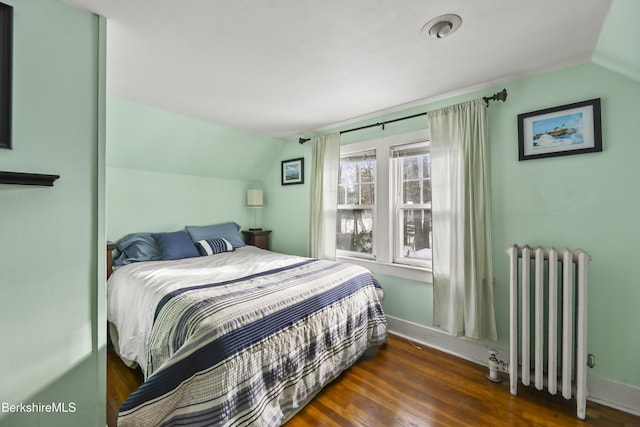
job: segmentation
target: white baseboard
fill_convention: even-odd
[[[589,391],[588,400],[626,412],[630,413],[634,415],[640,416],[640,388],[625,384],[616,382],[600,377],[589,375],[587,377],[587,386]]]
[[[454,337],[438,329],[428,327],[391,316],[387,316],[389,332],[408,339],[417,343],[431,347],[480,365],[488,367],[489,349],[496,351],[498,360],[509,362],[509,351],[502,349],[488,346],[480,342],[462,337]],[[629,413],[640,416],[640,388],[595,376],[588,375],[587,384],[589,392],[588,400]]]

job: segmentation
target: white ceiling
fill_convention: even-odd
[[[107,17],[107,94],[221,124],[276,137],[296,137],[324,127],[381,111],[470,89],[484,87],[524,75],[590,60],[612,0],[229,0],[66,0],[72,4]],[[431,19],[444,13],[454,13],[462,18],[462,27],[449,38],[437,40],[421,37],[421,27]]]

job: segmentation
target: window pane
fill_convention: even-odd
[[[431,225],[431,212],[427,209],[407,209],[401,211],[403,214],[402,231],[401,229],[403,243],[401,256],[406,258],[427,259],[431,259],[432,238]]]
[[[418,204],[421,203],[420,197],[421,197],[420,185],[420,181],[415,180],[413,181],[403,181],[403,203],[414,203]]]
[[[431,201],[431,188],[430,179],[427,179],[423,180],[423,187],[422,191],[423,195],[423,203],[427,203]]]
[[[419,162],[420,156],[414,156],[410,157],[405,157],[402,159],[403,175],[403,180],[412,179],[418,179],[420,171]]]
[[[360,181],[364,183],[365,182],[375,182],[375,161],[363,161],[360,165],[360,174],[361,178]]]
[[[355,185],[348,185],[346,189],[347,191],[346,204],[350,205],[359,204],[360,196],[359,198],[359,193],[358,191],[359,187]]]
[[[426,155],[421,156],[422,160],[422,169],[423,177],[426,178],[431,176],[430,173],[430,154],[426,154]]]
[[[339,184],[347,184],[356,182],[356,173],[357,167],[356,163],[352,162],[341,162],[340,166],[339,175]]]
[[[338,187],[338,205],[342,205],[346,203],[346,189],[345,185],[341,184],[339,184]]]
[[[359,209],[353,210],[339,209],[337,213],[337,238],[336,249],[341,250],[371,254],[373,253],[372,240],[373,235],[372,230],[373,222],[372,209]]]
[[[360,204],[365,205],[373,205],[375,201],[374,198],[374,194],[375,188],[374,184],[362,184],[361,186],[362,194],[361,192]]]

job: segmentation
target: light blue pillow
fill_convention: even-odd
[[[223,238],[230,242],[235,249],[246,245],[242,239],[239,232],[241,227],[235,222],[227,222],[225,223],[216,224],[205,226],[186,226],[186,229],[190,236],[192,241],[195,243],[201,240],[204,240],[216,238]]]
[[[161,251],[157,243],[151,233],[131,233],[121,238],[118,242],[118,254],[113,261],[114,265],[119,266],[125,265],[134,262],[150,261],[162,259]]]
[[[181,231],[162,233],[155,233],[153,236],[161,250],[163,260],[174,260],[200,256],[199,252],[186,231],[182,230]]]

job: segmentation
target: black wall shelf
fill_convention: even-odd
[[[45,186],[53,186],[55,180],[61,177],[58,175],[41,174],[14,172],[6,172],[0,171],[0,184],[24,185]]]

